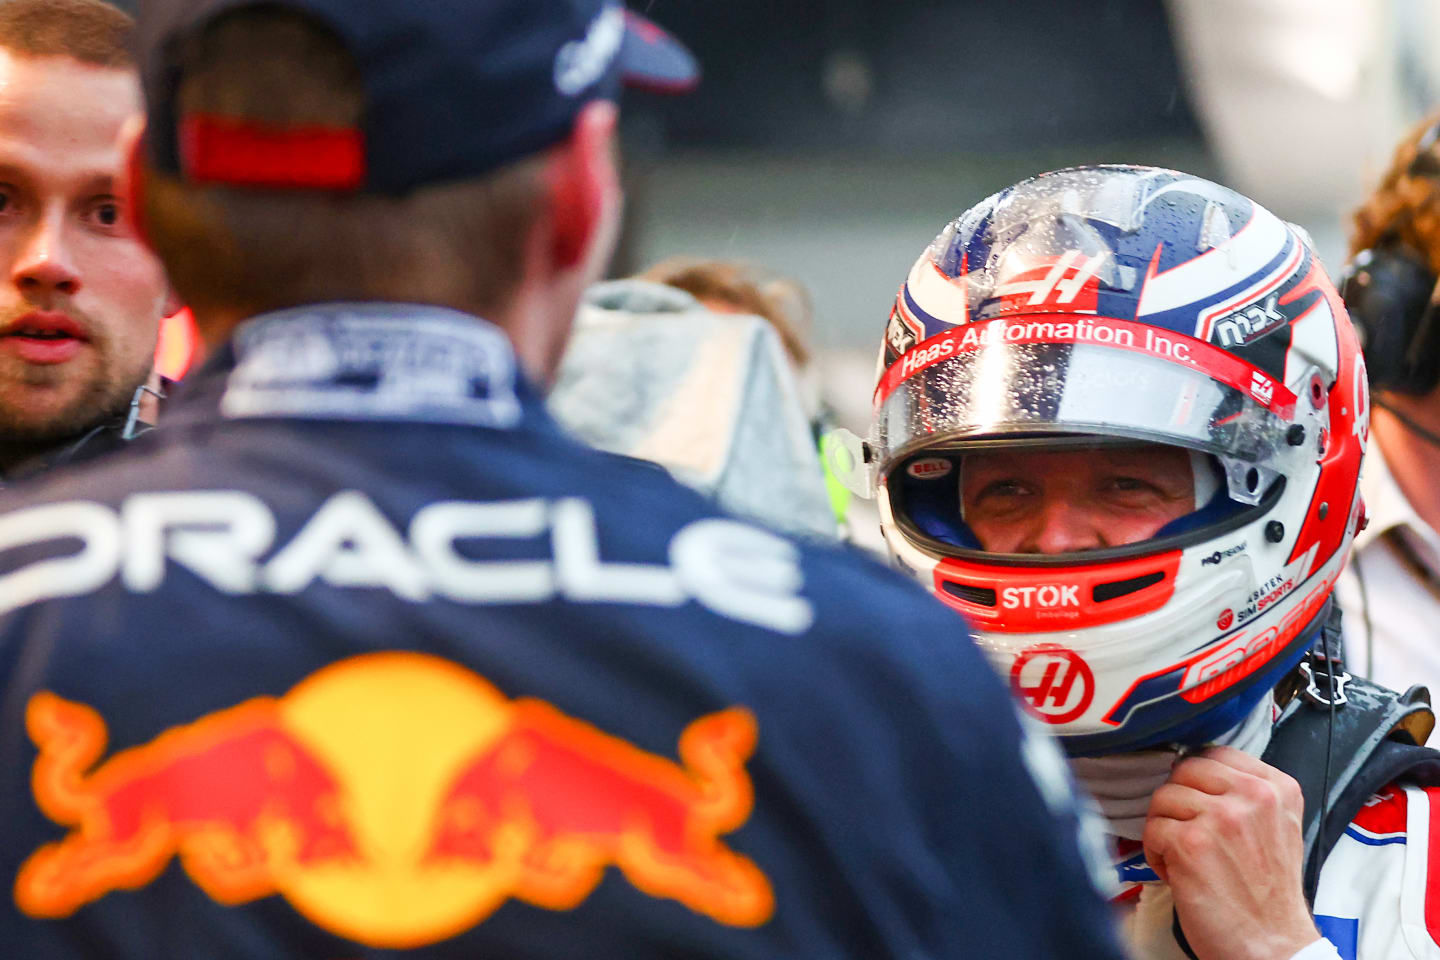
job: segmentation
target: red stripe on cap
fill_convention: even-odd
[[[366,170],[363,136],[357,129],[315,126],[277,129],[232,119],[193,114],[182,121],[179,130],[180,165],[183,176],[194,183],[215,183],[279,189],[356,190],[364,184]]]
[[[671,38],[655,24],[626,9],[624,16],[626,25],[648,44],[654,45],[663,44]]]

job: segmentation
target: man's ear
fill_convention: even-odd
[[[153,251],[145,216],[146,185],[145,142],[144,138],[145,124],[143,117],[135,116],[126,122],[120,134],[120,147],[124,161],[122,181],[119,187],[119,195],[123,200],[131,222],[131,226],[140,242]]]
[[[553,244],[552,253],[556,267],[562,270],[575,268],[585,260],[590,247],[603,227],[607,208],[618,196],[618,176],[615,166],[614,140],[617,122],[617,111],[614,103],[594,100],[583,108],[569,137],[555,151],[548,169]]]

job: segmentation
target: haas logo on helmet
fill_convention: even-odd
[[[1014,661],[1010,675],[1011,690],[1025,703],[1031,713],[1046,723],[1055,724],[1067,723],[1081,716],[1092,702],[1095,690],[1094,674],[1088,664],[1073,650],[1054,644],[1040,644],[1023,651]]]
[[[1257,370],[1252,372],[1251,392],[1255,399],[1263,403],[1268,403],[1273,399],[1275,388],[1275,382]]]

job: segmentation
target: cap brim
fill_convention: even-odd
[[[690,91],[698,84],[700,77],[699,65],[692,53],[678,41],[648,19],[627,10],[625,34],[619,54],[622,81],[625,87],[664,94],[680,94]]]

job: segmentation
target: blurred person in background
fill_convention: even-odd
[[[10,894],[0,906],[0,945],[24,957],[345,957],[402,951],[440,957],[1118,957],[1083,849],[1064,764],[1050,743],[1027,736],[1009,698],[944,609],[903,578],[837,550],[800,544],[721,514],[667,476],[569,441],[542,406],[582,294],[605,267],[621,213],[613,138],[621,80],[678,88],[693,82],[693,62],[656,27],[600,0],[149,2],[138,33],[149,125],[131,160],[144,226],[213,352],[179,389],[151,445],[20,489],[0,519],[0,861]]]
[[[1346,612],[1347,651],[1359,672],[1397,690],[1418,683],[1440,685],[1440,472],[1440,316],[1436,279],[1440,262],[1440,114],[1417,126],[1399,145],[1388,170],[1353,218],[1352,257],[1342,291],[1362,341],[1371,388],[1373,452],[1367,460],[1362,486],[1369,524],[1357,537],[1354,556],[1336,591]]]
[[[10,0],[0,6],[0,252],[7,274],[0,300],[0,486],[60,464],[115,449],[153,419],[159,381],[151,374],[159,324],[168,307],[168,287],[157,258],[135,237],[116,184],[124,167],[119,142],[123,125],[141,113],[140,84],[126,45],[132,24],[127,14],[99,0]],[[147,396],[143,418],[138,403]]]
[[[676,257],[664,260],[640,274],[639,279],[670,286],[690,293],[708,309],[716,312],[748,314],[762,317],[774,327],[795,370],[803,374],[808,370],[812,352],[809,343],[813,319],[810,297],[798,282],[744,262]]]
[[[1366,440],[1364,364],[1344,308],[1303,233],[1225,187],[1173,171],[1119,166],[1067,169],[1024,181],[973,207],[947,226],[915,264],[896,301],[885,337],[870,458],[877,466],[882,524],[896,561],[976,625],[979,640],[1018,698],[1059,737],[1079,778],[1100,803],[1117,843],[1118,902],[1135,955],[1147,958],[1421,958],[1440,950],[1434,867],[1440,842],[1427,827],[1440,798],[1440,753],[1421,747],[1435,723],[1424,690],[1396,693],[1345,673],[1332,591],[1362,517],[1358,481]]]
[[[838,538],[847,494],[824,470],[816,448],[822,431],[818,386],[808,374],[808,298],[797,284],[741,263],[676,259],[663,262],[638,277],[601,284],[586,293],[548,405],[563,425],[595,447],[657,463],[729,510],[789,532],[829,539]]]
[[[746,262],[675,257],[660,262],[642,274],[642,278],[690,292],[714,312],[749,313],[763,317],[775,328],[795,370],[814,441],[820,453],[827,495],[842,537],[848,540],[852,532],[848,516],[851,494],[830,468],[826,448],[838,415],[822,392],[812,339],[814,324],[814,307],[810,293],[799,281]]]

